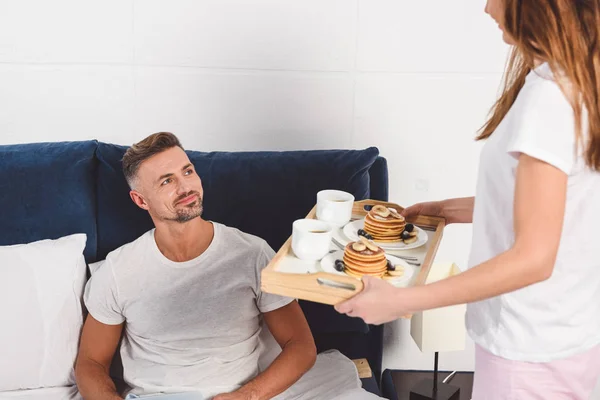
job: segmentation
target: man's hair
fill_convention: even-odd
[[[139,142],[132,145],[125,153],[122,159],[122,166],[125,178],[132,189],[135,183],[136,177],[140,166],[144,161],[157,154],[174,147],[179,147],[184,150],[178,138],[173,134],[169,132],[159,132],[151,135]]]

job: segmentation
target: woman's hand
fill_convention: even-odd
[[[364,289],[359,294],[348,300],[335,306],[336,311],[354,317],[362,318],[367,324],[371,324],[378,325],[395,320],[405,315],[412,313],[410,309],[410,302],[406,293],[409,289],[404,289],[396,288],[385,281],[381,279],[365,276],[362,280],[364,285]]]
[[[470,197],[466,198],[458,198],[438,201],[418,203],[403,210],[402,215],[406,218],[415,217],[419,215],[439,217],[444,218],[447,225],[455,223],[471,223],[473,218],[474,203],[475,199],[474,197]]]
[[[428,202],[418,203],[404,209],[401,214],[406,218],[415,217],[421,215],[440,217],[443,217],[443,201],[434,201],[432,202]]]

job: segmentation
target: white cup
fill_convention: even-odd
[[[328,254],[330,248],[332,237],[332,229],[327,223],[313,219],[300,219],[293,222],[292,243],[292,248],[295,254],[299,259],[307,261],[318,261]]]
[[[355,198],[352,194],[343,191],[335,190],[323,190],[317,193],[317,219],[328,223],[337,228],[340,228],[350,222]]]

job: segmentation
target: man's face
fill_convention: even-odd
[[[184,151],[178,147],[174,147],[153,156],[142,163],[137,173],[136,188],[132,192],[131,196],[135,203],[142,208],[148,210],[153,218],[164,221],[172,221],[183,223],[201,216],[203,209],[202,203],[203,195],[203,190],[200,177],[196,174],[195,169]]]

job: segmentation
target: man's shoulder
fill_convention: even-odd
[[[114,266],[117,266],[121,264],[127,264],[134,260],[139,259],[141,255],[145,254],[148,250],[149,241],[153,239],[153,235],[154,229],[148,231],[136,239],[117,248],[107,254],[105,261]]]
[[[237,228],[218,223],[216,225],[221,232],[223,238],[229,246],[233,246],[244,249],[248,251],[254,251],[259,252],[272,249],[265,240],[258,236],[253,234],[242,231]]]

